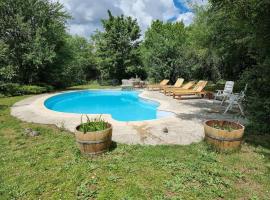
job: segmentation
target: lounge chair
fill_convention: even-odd
[[[195,83],[195,81],[189,81],[189,82],[185,84],[181,87],[177,88],[179,87],[169,88],[165,88],[163,92],[164,92],[165,95],[169,95],[175,91],[179,90],[177,89],[187,90],[191,88]]]
[[[161,86],[161,91],[162,93],[165,89],[170,88],[180,88],[182,85],[184,81],[184,79],[182,78],[178,78],[174,85],[169,85]]]
[[[228,105],[224,112],[224,114],[226,113],[234,107],[232,106],[238,106],[238,108],[239,108],[242,115],[244,116],[244,112],[243,108],[242,103],[245,97],[245,95],[247,88],[248,85],[246,84],[245,88],[240,93],[230,94],[229,99],[224,101],[227,103],[228,103]]]
[[[122,85],[121,86],[122,90],[133,90],[133,88],[134,90],[133,85],[131,81],[127,79],[123,79],[122,81]]]
[[[169,81],[168,79],[166,79],[162,80],[159,84],[155,84],[149,85],[146,87],[150,90],[160,90],[161,87],[167,85]]]
[[[177,97],[175,96],[179,97],[180,100],[182,96],[191,95],[201,95],[205,94],[204,90],[203,90],[207,84],[207,81],[199,81],[193,89],[187,89],[189,90],[182,89],[181,91],[181,89],[173,91],[173,98]]]
[[[224,88],[224,90],[217,90],[217,94],[216,92],[214,100],[218,100],[216,99],[220,97],[222,98],[221,105],[223,104],[226,99],[228,99],[228,98],[232,93],[233,91],[234,81],[226,81]]]

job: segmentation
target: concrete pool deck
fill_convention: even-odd
[[[204,137],[203,122],[208,119],[225,119],[235,121],[239,120],[238,114],[222,114],[223,109],[225,108],[216,103],[214,104],[212,100],[204,99],[195,99],[191,98],[178,100],[155,91],[145,91],[140,94],[140,97],[156,101],[160,103],[159,110],[174,112],[176,115],[153,120],[130,122],[123,122],[115,120],[110,115],[104,114],[102,116],[103,119],[109,122],[113,125],[113,140],[116,142],[128,144],[146,144],[153,145],[166,144],[171,145],[175,144],[186,145],[193,143],[200,142]],[[37,95],[32,97],[27,98],[14,104],[11,109],[11,115],[15,116],[23,121],[35,123],[56,125],[57,127],[64,128],[74,133],[76,126],[80,124],[81,118],[81,114],[63,113],[47,109],[44,105],[44,101],[48,98],[55,95],[63,93],[63,92],[58,93]],[[96,114],[89,114],[89,117],[96,117],[101,115]],[[239,122],[244,123],[244,121],[241,117]],[[164,131],[165,128],[169,131]]]

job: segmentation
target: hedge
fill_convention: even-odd
[[[33,94],[39,94],[51,91],[54,89],[50,86],[46,86],[28,85],[21,85],[14,83],[3,83],[1,84],[0,85],[0,94],[6,96],[15,96]]]

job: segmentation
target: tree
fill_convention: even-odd
[[[149,78],[158,81],[165,78],[169,78],[171,81],[175,81],[179,77],[188,78],[189,76],[185,63],[186,63],[185,56],[185,51],[186,33],[184,25],[182,22],[170,23],[171,22],[165,23],[158,20],[152,22],[151,27],[146,31],[145,35],[145,39],[142,46],[141,51],[142,58]]]
[[[246,108],[248,112],[248,117],[252,126],[257,132],[269,134],[270,126],[269,120],[270,118],[270,70],[270,17],[270,2],[267,0],[247,0],[249,1],[238,0],[237,5],[238,6],[234,8],[234,12],[237,18],[243,23],[246,28],[247,32],[245,37],[241,41],[245,42],[245,44],[248,49],[248,55],[252,57],[256,62],[249,66],[242,76],[242,81],[249,84],[247,96],[246,101]]]
[[[197,79],[206,79],[210,80],[217,81],[221,78],[222,58],[218,53],[218,52],[214,46],[213,40],[212,38],[213,34],[213,30],[209,24],[209,16],[207,8],[200,7],[196,9],[196,16],[194,22],[191,26],[186,28],[188,37],[187,38],[186,54],[189,61],[187,65],[190,69],[192,78]]]
[[[11,64],[10,66],[10,62],[8,58],[9,54],[8,56],[8,45],[7,45],[2,41],[0,39],[0,81],[7,82],[11,81],[14,76],[15,76],[14,68]]]
[[[124,78],[128,78],[137,74],[139,75],[143,74],[140,61],[139,48],[140,29],[136,20],[132,19],[131,17],[119,16],[113,16],[109,10],[108,12],[109,18],[102,21],[104,32],[97,32],[93,38],[95,46],[98,59],[98,65],[100,73],[100,77],[102,80],[115,79],[120,80]]]
[[[216,0],[210,0],[210,6],[201,12],[190,29],[189,38],[192,50],[199,63],[203,66],[204,63],[211,63],[218,71],[222,79],[239,80],[241,77],[242,89],[247,82],[248,87],[245,104],[248,118],[251,125],[261,132],[268,133],[270,128],[269,124],[270,114],[270,99],[269,95],[270,91],[270,40],[270,2],[267,0],[237,0],[233,1],[227,0],[220,1]],[[206,68],[211,69],[211,67]]]
[[[93,51],[93,47],[91,43],[87,41],[84,37],[76,36],[69,36],[66,40],[66,45],[67,43],[66,49],[68,49],[69,53],[66,57],[65,63],[65,67],[62,71],[61,74],[66,83],[70,83],[67,85],[78,84],[82,84],[91,79],[95,79],[97,76],[97,69],[96,58]]]
[[[65,23],[67,18],[69,17],[63,9],[62,5],[58,3],[54,3],[48,0],[0,0],[0,40],[8,47],[7,54],[9,62],[9,65],[15,73],[15,75],[12,79],[12,81],[22,83],[29,83],[46,82],[47,76],[39,76],[40,74],[44,74],[44,70],[49,72],[56,67],[54,63],[58,56],[59,51],[63,45],[65,34]]]

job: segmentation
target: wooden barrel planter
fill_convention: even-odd
[[[215,147],[217,150],[222,151],[231,151],[235,150],[240,149],[245,127],[243,125],[233,122],[222,120],[209,120],[204,123],[205,137],[206,142],[211,145]]]
[[[108,151],[110,146],[112,142],[112,125],[108,123],[107,122],[107,127],[109,128],[100,131],[88,132],[84,133],[78,130],[80,126],[79,125],[76,129],[75,135],[77,144],[81,152],[81,153],[89,155],[97,155],[105,152]]]

